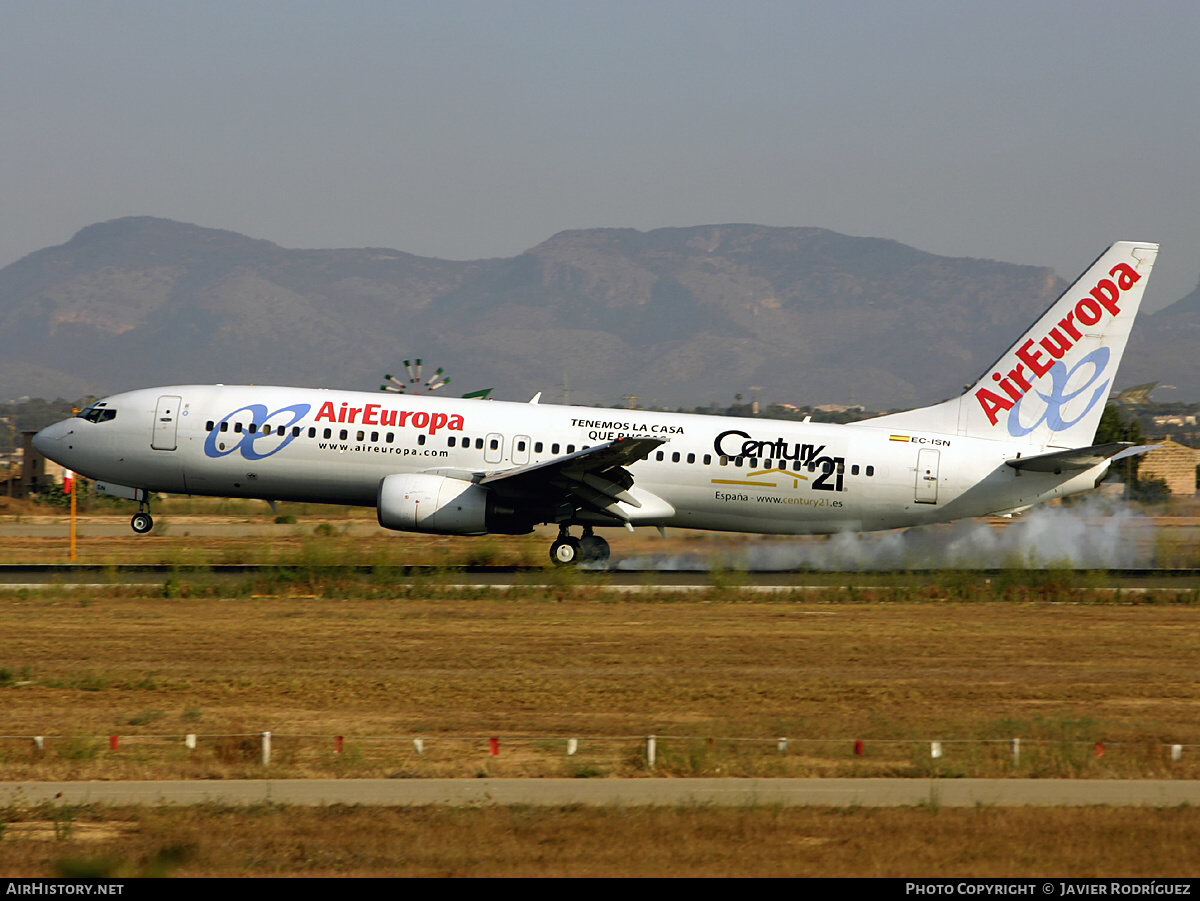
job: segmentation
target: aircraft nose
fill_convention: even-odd
[[[42,429],[33,436],[32,441],[35,448],[45,456],[54,459],[55,454],[62,446],[62,440],[75,432],[72,419],[68,419],[53,424]]]

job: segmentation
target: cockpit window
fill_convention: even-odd
[[[78,417],[94,423],[106,422],[112,420],[116,417],[117,411],[115,408],[109,408],[105,402],[98,402],[89,406],[76,415]]]

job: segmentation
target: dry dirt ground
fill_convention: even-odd
[[[489,539],[472,546],[436,539],[378,542],[353,519],[279,524],[279,536],[192,537],[185,515],[176,514],[159,537],[114,537],[87,552],[133,562],[277,562],[281,571],[255,580],[216,582],[188,574],[145,588],[2,590],[0,598],[0,779],[480,775],[649,775],[641,737],[659,735],[656,775],[940,775],[1200,778],[1200,606],[1191,594],[1112,595],[1089,576],[1025,574],[990,583],[944,572],[893,588],[851,578],[822,592],[764,596],[741,591],[735,574],[717,574],[702,593],[622,595],[599,582],[553,572],[514,592],[452,588],[453,571],[402,583],[389,570],[351,580],[328,567],[372,559],[381,567],[423,554],[450,565],[473,553],[501,563],[544,552],[542,539]],[[1191,810],[1137,811],[504,810],[50,809],[3,810],[0,873],[13,876],[72,872],[198,875],[1181,875],[1196,871],[1200,815]],[[5,538],[1,557],[44,557],[57,539]],[[275,733],[272,764],[260,763],[258,733]],[[1014,764],[1008,739],[1022,738],[1021,759]],[[943,741],[943,758],[930,759],[930,740]],[[565,739],[579,738],[579,753],[566,756]]]
[[[0,601],[0,696],[0,744],[0,778],[131,778],[258,774],[258,733],[273,732],[277,775],[340,772],[359,775],[508,775],[635,774],[642,771],[640,737],[660,735],[659,770],[694,775],[958,774],[963,775],[1200,775],[1200,606],[1104,602],[873,601],[865,591],[853,602],[835,588],[827,598],[742,595],[735,589],[685,595],[627,596],[588,586],[509,592],[421,585],[414,596],[384,597],[322,596],[330,586],[305,582],[275,586],[276,595],[129,598],[116,593],[24,592]],[[1007,739],[1026,742],[1019,767],[1011,766]],[[1171,744],[1196,745],[1177,762],[1165,758]],[[572,736],[583,741],[580,754],[567,758],[562,744]],[[943,759],[929,761],[930,740],[944,742]],[[196,752],[184,753],[182,735],[199,734]],[[505,744],[498,758],[487,753],[492,735]],[[779,736],[789,737],[789,754],[777,753]],[[413,753],[413,737],[424,738],[425,754]],[[40,752],[24,737],[47,736]],[[866,742],[863,756],[852,753],[855,739]],[[332,753],[338,735],[345,737],[342,755]]]
[[[120,879],[138,876],[591,876],[983,877],[1021,879],[1036,884],[1058,878],[1140,877],[1168,884],[1194,876],[1200,863],[1200,812],[1194,808],[1161,809],[866,809],[566,808],[292,808],[275,806],[246,810],[201,807],[157,808],[44,809],[21,812],[0,837],[0,874],[6,877],[68,875]]]

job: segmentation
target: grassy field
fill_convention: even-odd
[[[147,589],[17,591],[0,603],[0,736],[0,767],[0,779],[259,776],[258,732],[275,733],[271,776],[646,775],[641,736],[659,736],[658,773],[688,775],[1199,776],[1200,772],[1200,606],[1190,594],[1117,596],[1059,582],[1006,582],[865,588],[850,586],[766,596],[720,582],[697,594],[624,594],[570,573],[530,574],[546,584],[510,591],[458,588],[431,577],[397,583],[387,572],[351,580],[301,569],[232,584],[180,577]],[[1012,762],[1007,741],[1022,738],[1020,764]],[[1179,762],[1167,758],[1170,744],[1190,745]],[[487,754],[491,736],[503,739],[500,756]],[[930,759],[931,740],[943,741],[944,757]],[[200,736],[194,752],[181,744],[187,732]],[[579,754],[565,755],[567,738],[580,740]],[[788,754],[779,754],[776,738],[789,738]],[[424,738],[425,753],[415,754],[412,738]],[[26,737],[47,736],[41,752]],[[119,749],[109,750],[109,735],[121,735]],[[335,755],[333,740],[344,735],[343,753]]]
[[[305,808],[266,806],[248,810],[216,807],[156,808],[39,808],[11,815],[0,841],[0,873],[7,877],[66,875],[126,878],[141,875],[208,876],[571,876],[1025,877],[1035,879],[1097,877],[1192,877],[1200,863],[1200,809],[911,809],[523,808]]]
[[[743,590],[738,572],[717,570],[703,592],[621,594],[599,577],[559,571],[529,573],[529,586],[507,592],[453,587],[465,553],[503,564],[544,553],[542,539],[374,539],[354,517],[279,524],[277,537],[192,537],[189,517],[179,513],[159,536],[104,539],[121,562],[270,562],[275,570],[232,582],[184,571],[145,587],[0,589],[0,780],[146,778],[703,775],[1067,776],[1081,778],[1200,778],[1200,603],[1192,591],[1113,594],[1100,573],[1019,570],[984,581],[966,573],[840,577],[819,590],[763,595]],[[61,873],[216,875],[1181,875],[1196,870],[1200,815],[1195,810],[586,810],[447,810],[14,807],[0,813],[0,872],[9,876]],[[0,556],[45,556],[50,539],[5,538]],[[421,555],[446,568],[403,580],[393,567]],[[257,734],[274,732],[274,757],[263,769]],[[658,735],[658,766],[648,768],[641,738]],[[374,571],[349,577],[339,565],[366,562]],[[1023,739],[1018,763],[1008,749],[1012,737]],[[711,539],[672,537],[690,549]],[[943,757],[930,758],[931,740],[943,741]],[[567,738],[580,740],[576,756],[564,753]],[[491,736],[500,737],[500,756],[488,754]],[[1184,744],[1182,760],[1171,760],[1170,745]]]
[[[665,539],[651,529],[606,531],[617,563],[639,561],[653,568],[662,566],[743,568],[750,567],[823,569],[830,560],[849,570],[874,557],[887,561],[887,569],[920,568],[1059,567],[1070,554],[1081,554],[1090,567],[1155,566],[1173,568],[1200,567],[1200,502],[1178,500],[1168,511],[1125,507],[1044,508],[1024,520],[991,519],[862,536],[769,536],[670,529]],[[280,503],[275,513],[262,501],[172,497],[154,501],[155,530],[147,536],[134,536],[127,526],[134,503],[108,500],[80,517],[77,562],[96,564],[307,564],[333,561],[378,566],[414,565],[459,566],[468,564],[545,565],[555,529],[543,526],[533,535],[470,537],[400,534],[379,528],[371,509]],[[0,544],[0,564],[67,562],[66,511],[0,497],[0,526],[6,529]],[[52,539],[38,534],[37,530],[56,525],[63,537]]]

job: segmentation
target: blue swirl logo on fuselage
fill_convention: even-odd
[[[290,429],[310,412],[311,404],[299,403],[269,412],[264,404],[250,404],[236,409],[215,423],[204,444],[204,452],[208,457],[219,458],[238,452],[247,460],[260,460],[276,454],[289,444],[298,435]],[[239,432],[220,429],[222,425],[234,419],[242,412],[250,413],[250,422]],[[277,417],[285,416],[290,413],[292,417],[285,421],[275,421]],[[268,425],[272,427],[269,432],[263,428]],[[248,429],[252,423],[254,431]]]
[[[1009,434],[1018,438],[1030,434],[1044,422],[1054,432],[1067,429],[1082,420],[1101,398],[1106,396],[1110,381],[1106,379],[1094,392],[1084,407],[1073,419],[1065,420],[1061,409],[1085,393],[1103,373],[1109,363],[1110,351],[1108,347],[1102,346],[1083,357],[1069,371],[1063,362],[1056,362],[1049,371],[1052,382],[1048,395],[1036,390],[1025,393],[1013,406],[1008,417],[1007,427]],[[1046,407],[1039,418],[1027,427],[1022,423],[1020,414],[1024,402],[1031,394],[1036,394],[1046,403]],[[1080,386],[1069,392],[1067,388],[1075,374],[1085,365],[1092,367],[1090,377]]]

